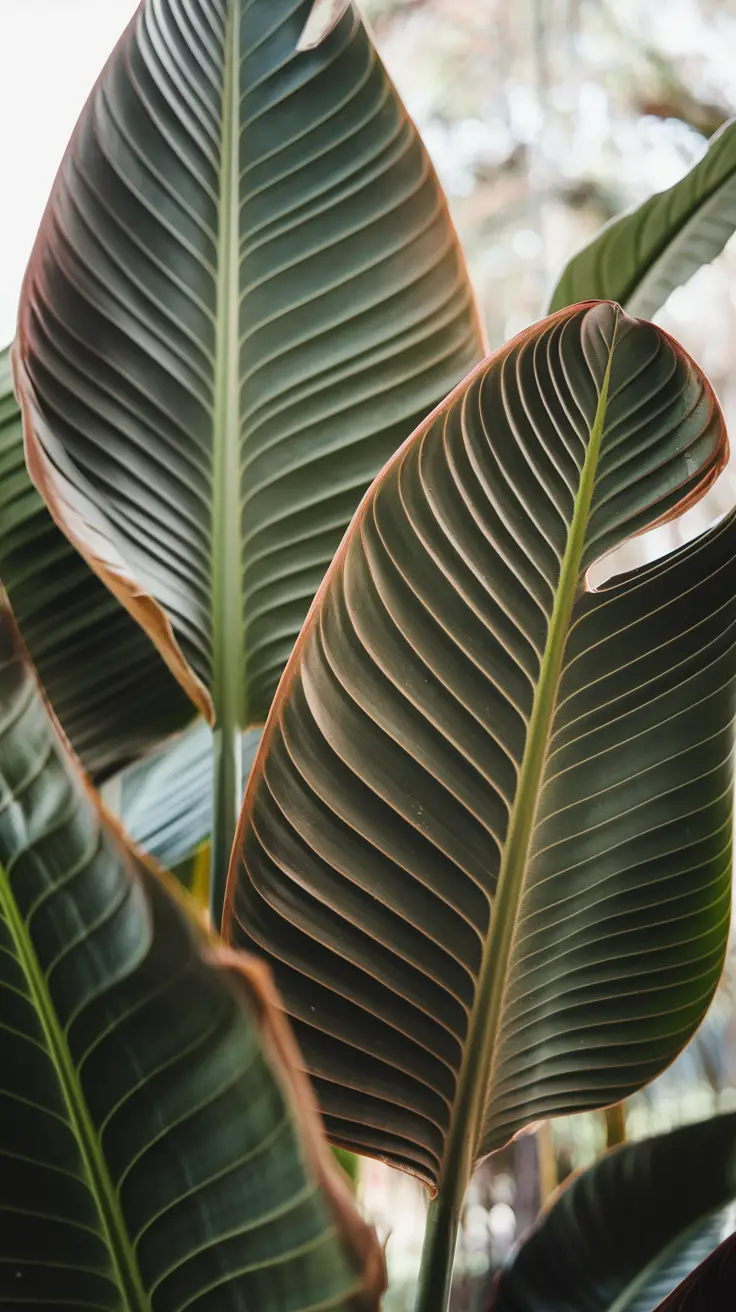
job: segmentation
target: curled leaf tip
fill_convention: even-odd
[[[298,53],[303,53],[315,49],[324,42],[344,15],[352,6],[352,0],[314,0],[309,16],[296,47]]]

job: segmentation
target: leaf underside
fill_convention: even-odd
[[[79,555],[53,521],[30,480],[25,466],[20,413],[12,391],[8,350],[0,352],[0,579],[11,601],[20,632],[63,729],[91,777],[99,781],[157,745],[165,737],[183,728],[192,716],[191,704],[146,636]]]
[[[244,725],[261,724],[311,599],[364,490],[401,441],[482,354],[481,332],[459,245],[429,159],[353,9],[313,51],[296,51],[313,0],[146,0],[122,38],[81,116],[42,222],[23,291],[16,356],[18,385],[28,425],[34,479],[66,532],[154,638],[173,670],[208,715],[211,695]]]
[[[641,205],[612,220],[570,260],[551,295],[550,312],[592,298],[618,301],[630,314],[651,319],[664,304],[671,292],[719,255],[736,229],[736,120],[730,120],[712,139],[704,156],[684,178],[665,191],[653,194]]]
[[[556,1203],[542,1217],[498,1277],[488,1312],[613,1312],[651,1312],[666,1295],[707,1256],[733,1228],[736,1217],[732,1203],[736,1195],[736,1115],[730,1114],[615,1149],[564,1187]]]
[[[188,859],[212,834],[212,786],[213,764],[212,731],[203,721],[198,721],[188,731],[153,754],[131,766],[113,781],[119,792],[118,812],[126,831],[138,846],[167,868],[172,869]],[[260,731],[248,730],[242,736],[242,761],[243,779],[247,780],[260,739]]]
[[[227,971],[208,959],[209,947],[151,873],[137,864],[87,796],[50,722],[5,610],[0,618],[0,1305],[9,1309],[95,1309],[101,1312],[175,1312],[255,1307],[298,1311],[346,1307],[358,1279],[336,1234],[335,1218],[307,1167],[285,1091],[267,1061],[253,1007],[246,1005]]]
[[[356,517],[293,654],[251,774],[230,876],[227,933],[272,962],[334,1141],[384,1158],[435,1185],[468,1128],[467,1107],[476,1099],[474,1158],[484,1156],[533,1120],[616,1102],[655,1076],[686,1043],[708,1006],[723,964],[730,909],[731,751],[736,655],[736,524],[732,517],[680,553],[589,592],[585,572],[604,551],[700,495],[720,469],[727,447],[722,419],[708,382],[668,335],[603,303],[565,311],[528,330],[476,370],[388,465]]]

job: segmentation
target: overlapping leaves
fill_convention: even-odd
[[[116,771],[185,725],[192,716],[192,707],[147,637],[94,574],[51,519],[25,468],[20,413],[12,391],[9,351],[0,352],[0,578],[10,598],[21,633],[60,722],[85,767],[96,780]]]

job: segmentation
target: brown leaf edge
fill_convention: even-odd
[[[26,274],[16,337],[10,352],[14,386],[21,412],[25,457],[29,476],[57,525],[95,573],[151,639],[171,672],[208,723],[214,724],[214,710],[209,691],[190,666],[176,638],[170,621],[161,605],[142,587],[100,526],[93,525],[82,499],[62,473],[63,453],[59,449],[59,464],[53,463],[38,437],[38,430],[46,427],[38,406],[33,386],[24,363],[31,310],[28,297],[32,284],[34,252]],[[47,441],[53,436],[46,430]]]
[[[378,1312],[387,1284],[385,1253],[373,1229],[359,1214],[347,1178],[335,1160],[329,1148],[315,1094],[302,1062],[298,1045],[279,997],[270,968],[262,961],[251,955],[221,948],[215,954],[215,961],[230,972],[238,988],[245,993],[259,1020],[261,1041],[270,1066],[292,1111],[309,1170],[319,1183],[334,1217],[340,1239],[354,1269],[361,1274],[362,1287],[348,1302],[351,1312]]]
[[[319,1185],[334,1220],[340,1242],[356,1275],[360,1278],[360,1286],[346,1304],[351,1312],[380,1312],[382,1296],[388,1285],[385,1251],[372,1227],[360,1216],[350,1184],[330,1150],[316,1098],[269,966],[255,956],[224,947],[209,925],[209,914],[173,876],[133,843],[120,820],[109,812],[76,760],[88,798],[130,856],[163,886],[199,934],[204,957],[214,968],[228,974],[237,992],[242,995],[258,1023],[260,1044],[293,1118],[306,1168]]]
[[[388,1286],[384,1251],[373,1228],[359,1214],[349,1182],[330,1151],[313,1090],[302,1063],[298,1047],[268,966],[250,955],[225,948],[209,928],[201,907],[173,876],[133,842],[120,820],[109,811],[88,777],[54,713],[21,636],[7,598],[0,583],[0,629],[7,628],[12,641],[13,653],[23,666],[41,698],[68,765],[100,822],[116,839],[132,879],[136,868],[161,884],[189,922],[198,938],[202,959],[228,977],[258,1023],[260,1042],[270,1069],[281,1090],[294,1121],[306,1169],[318,1183],[335,1222],[339,1240],[361,1284],[346,1305],[352,1312],[380,1312],[382,1295]]]

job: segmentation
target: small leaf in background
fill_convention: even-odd
[[[711,262],[721,252],[736,229],[736,119],[730,120],[714,135],[702,159],[674,186],[650,196],[644,203],[610,221],[593,239],[570,259],[550,298],[550,312],[592,298],[619,301],[630,314],[651,319],[664,304],[671,292],[688,280],[701,267]]]
[[[624,1312],[651,1312],[682,1278],[705,1259],[736,1224],[736,1114],[730,1113],[615,1149],[564,1185],[529,1235],[523,1238],[507,1266],[497,1276],[488,1312]]]

